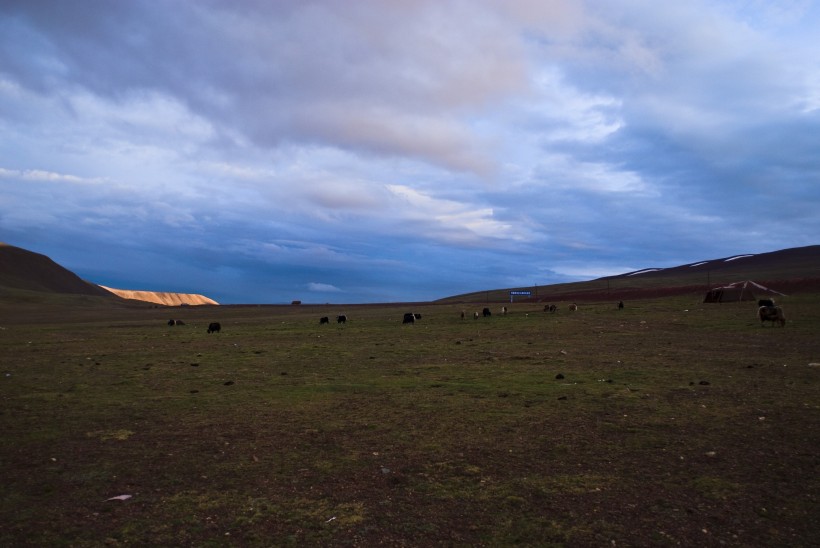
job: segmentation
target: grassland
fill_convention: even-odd
[[[582,303],[578,312],[543,313],[541,304],[514,304],[507,315],[461,320],[459,311],[480,309],[483,305],[208,307],[116,309],[90,301],[80,306],[18,302],[0,310],[0,546],[164,545],[169,546],[277,545],[366,546],[376,545],[709,546],[812,546],[820,536],[820,294],[781,298],[789,321],[785,328],[759,326],[752,303],[701,304],[696,295],[630,302],[619,312],[612,303]],[[318,317],[344,312],[348,323],[319,326]],[[423,314],[415,325],[400,325],[406,310]],[[209,321],[221,321],[222,333],[206,335]],[[187,325],[168,327],[171,317],[183,319]]]

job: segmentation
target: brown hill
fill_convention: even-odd
[[[4,289],[6,294],[14,290],[22,290],[30,295],[43,294],[80,295],[100,297],[117,300],[126,299],[171,306],[188,305],[219,304],[213,300],[201,295],[164,292],[136,291],[106,288],[81,279],[77,275],[61,266],[47,256],[0,242],[0,290]]]
[[[497,289],[458,295],[441,299],[436,302],[510,302],[510,291],[529,291],[531,296],[515,296],[516,302],[528,301],[540,302],[578,300],[620,300],[691,294],[701,296],[707,289],[749,279],[783,293],[790,293],[806,291],[820,291],[820,245],[816,245],[756,254],[741,254],[722,258],[699,261],[669,268],[649,268],[587,281],[528,287]]]
[[[103,286],[99,286],[121,298],[154,303],[169,306],[192,305],[218,305],[219,303],[205,296],[197,294],[192,294],[161,292],[116,289]]]
[[[112,297],[111,293],[94,284],[81,279],[77,275],[61,266],[46,256],[0,242],[0,286],[10,288],[41,292],[86,295]]]

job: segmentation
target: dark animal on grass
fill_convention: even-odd
[[[771,321],[773,325],[779,323],[781,327],[784,327],[786,322],[785,316],[781,307],[777,306],[761,306],[758,310],[758,316],[761,322],[761,326],[764,326],[766,321]]]
[[[619,301],[618,306],[617,306],[619,310],[623,309],[624,308],[624,304],[623,301]]]
[[[544,306],[544,312],[548,312],[553,313],[557,311],[557,306],[553,304],[549,304]]]
[[[319,325],[325,324],[329,324],[329,317],[321,317],[319,323],[321,324]]]
[[[578,307],[577,308],[577,304],[573,303],[569,305],[569,310],[572,311],[577,311]]]
[[[169,327],[170,326],[172,326],[176,325],[176,321],[172,319],[171,318],[168,322]]]
[[[341,315],[337,316],[337,323],[342,324],[346,323],[347,319],[347,316],[345,315]]]
[[[414,324],[415,322],[415,318],[414,314],[410,313],[405,313],[403,317],[403,319],[402,323],[405,324]]]
[[[483,317],[489,317],[491,316],[491,312],[489,308],[488,307],[484,307],[482,313]]]
[[[773,299],[760,299],[758,302],[758,306],[761,307],[774,307],[775,303]]]
[[[466,313],[463,309],[460,316],[463,321],[466,317]]]
[[[213,322],[209,324],[207,331],[208,334],[213,333],[219,333],[221,330],[221,326],[219,322]]]
[[[423,316],[419,313],[413,313],[415,320],[420,320],[422,317]]]

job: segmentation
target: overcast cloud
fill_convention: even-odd
[[[820,7],[813,1],[748,2],[724,1],[563,0],[271,1],[200,0],[68,1],[5,0],[0,6],[0,240],[47,255],[89,281],[116,288],[202,293],[222,303],[425,301],[468,291],[563,282],[733,255],[817,244],[820,233]]]

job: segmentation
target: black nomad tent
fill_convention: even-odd
[[[756,301],[753,289],[769,294],[785,295],[755,282],[748,280],[726,285],[708,290],[704,298],[704,303],[715,303],[747,301]]]

